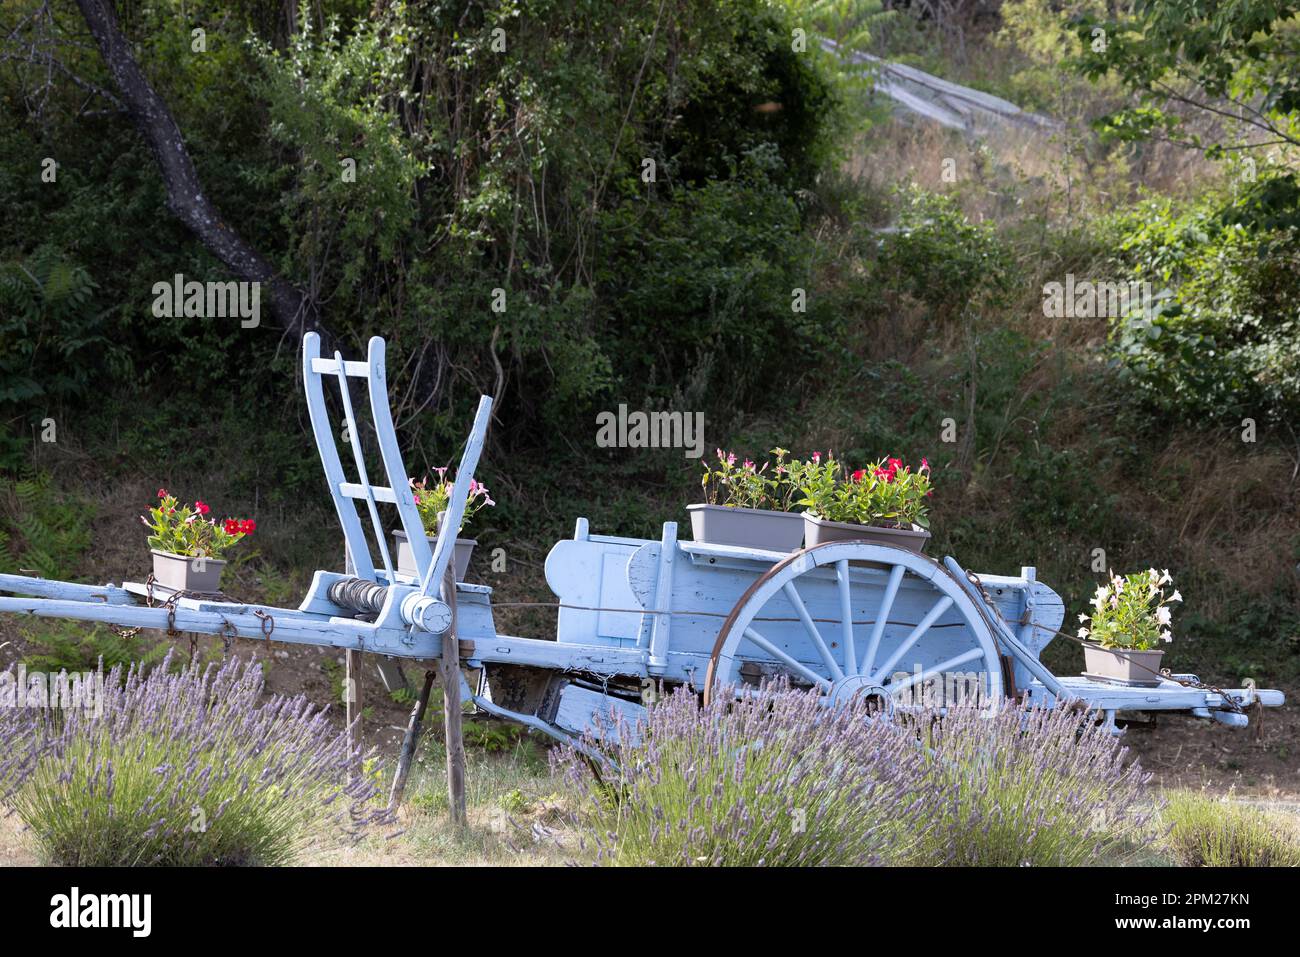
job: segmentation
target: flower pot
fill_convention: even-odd
[[[209,593],[219,592],[221,575],[227,561],[210,558],[185,556],[151,548],[153,559],[153,576],[155,584],[174,591]]]
[[[1159,676],[1160,664],[1164,650],[1109,649],[1087,642],[1084,646],[1086,670],[1084,676],[1097,681],[1104,681],[1144,687],[1157,686],[1161,680]]]
[[[698,542],[721,545],[729,545],[781,552],[790,552],[800,548],[803,536],[802,514],[798,513],[705,504],[693,504],[687,506],[691,521],[693,539]]]
[[[414,577],[418,576],[418,569],[406,533],[396,529],[393,533],[397,554],[397,574]],[[477,540],[456,538],[453,562],[457,582],[463,581],[467,573],[473,549]],[[425,536],[431,552],[436,544],[436,537]]]
[[[808,548],[831,541],[861,540],[903,548],[920,554],[931,536],[930,532],[917,526],[903,527],[868,526],[830,521],[810,513],[804,513],[804,547]]]

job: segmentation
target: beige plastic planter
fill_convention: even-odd
[[[153,575],[155,584],[176,591],[215,593],[220,591],[220,578],[227,561],[210,558],[184,556],[157,549],[151,549],[153,560]]]
[[[800,549],[804,534],[802,515],[797,513],[705,504],[688,505],[694,541],[720,545],[728,545],[780,552],[789,552]]]
[[[397,555],[397,569],[398,574],[414,577],[418,575],[418,569],[406,533],[396,529],[393,533]],[[464,581],[477,540],[456,538],[453,562],[457,581]],[[431,552],[436,544],[436,537],[426,536]]]
[[[1131,686],[1156,686],[1160,683],[1159,670],[1164,650],[1155,650],[1107,649],[1095,644],[1085,644],[1085,676],[1093,680],[1115,682]]]
[[[909,528],[898,528],[879,526],[868,526],[830,521],[809,513],[804,513],[804,547],[809,548],[830,541],[861,540],[903,548],[916,553],[921,553],[931,536],[930,532],[914,525]]]

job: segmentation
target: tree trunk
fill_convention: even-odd
[[[262,283],[276,322],[284,331],[298,335],[315,330],[322,336],[322,353],[330,355],[332,338],[320,325],[317,308],[297,287],[283,277],[229,224],[205,195],[179,129],[167,106],[146,78],[120,28],[111,0],[76,0],[82,14],[98,46],[126,108],[152,150],[166,188],[168,209],[197,236],[207,249],[244,281]]]

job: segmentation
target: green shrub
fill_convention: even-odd
[[[1270,179],[1234,202],[1213,195],[1180,209],[1172,200],[1151,200],[1111,221],[1120,258],[1136,280],[1151,282],[1157,300],[1151,310],[1117,318],[1111,323],[1110,346],[1121,375],[1153,408],[1185,420],[1237,421],[1243,416],[1293,419],[1300,410],[1300,225],[1284,212],[1300,204],[1293,181],[1289,189]]]
[[[971,223],[953,198],[912,186],[902,191],[896,232],[885,234],[880,241],[880,268],[892,278],[890,286],[929,306],[940,321],[977,310],[981,305],[996,304],[1011,290],[1013,262],[989,223]]]
[[[1179,866],[1202,867],[1300,867],[1300,829],[1293,820],[1278,814],[1188,792],[1175,792],[1168,796],[1163,816],[1170,828],[1165,840]]]

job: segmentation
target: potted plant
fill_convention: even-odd
[[[736,454],[717,449],[718,466],[712,467],[706,464],[702,483],[706,502],[687,505],[694,540],[711,544],[730,545],[782,552],[794,551],[800,547],[803,534],[802,516],[791,510],[795,487],[791,481],[789,465],[786,461],[787,449],[772,449],[776,463],[766,461],[760,466],[746,458],[738,466]]]
[[[141,520],[151,531],[148,540],[153,559],[153,583],[174,592],[219,593],[221,574],[227,562],[220,557],[232,546],[254,531],[257,525],[253,520],[227,518],[219,524],[210,516],[210,507],[199,499],[192,505],[182,504],[164,489],[158,489],[159,504],[149,510],[149,516],[141,516]]]
[[[1091,603],[1094,610],[1092,615],[1080,614],[1079,638],[1088,640],[1084,647],[1087,678],[1136,686],[1154,686],[1160,684],[1160,665],[1164,651],[1158,645],[1172,641],[1170,604],[1183,600],[1176,589],[1166,597],[1165,586],[1172,584],[1168,571],[1149,570],[1121,577],[1112,573],[1110,581],[1098,587]]]
[[[434,469],[438,476],[437,481],[430,486],[428,478],[419,481],[409,480],[427,540],[432,550],[448,508],[454,483],[446,478],[447,467]],[[485,486],[471,479],[468,496],[459,531],[463,530],[482,507],[496,505]],[[405,530],[399,529],[393,532],[396,545],[399,574],[416,577],[419,572]],[[455,541],[454,565],[457,581],[463,581],[477,540],[457,537]]]
[[[815,452],[811,459],[798,467],[798,485],[804,497],[797,503],[807,508],[803,514],[805,547],[841,540],[864,540],[901,547],[920,554],[929,538],[926,498],[932,493],[928,460],[923,458],[915,473],[898,458],[886,458],[868,469],[859,469],[848,475],[830,453]]]

